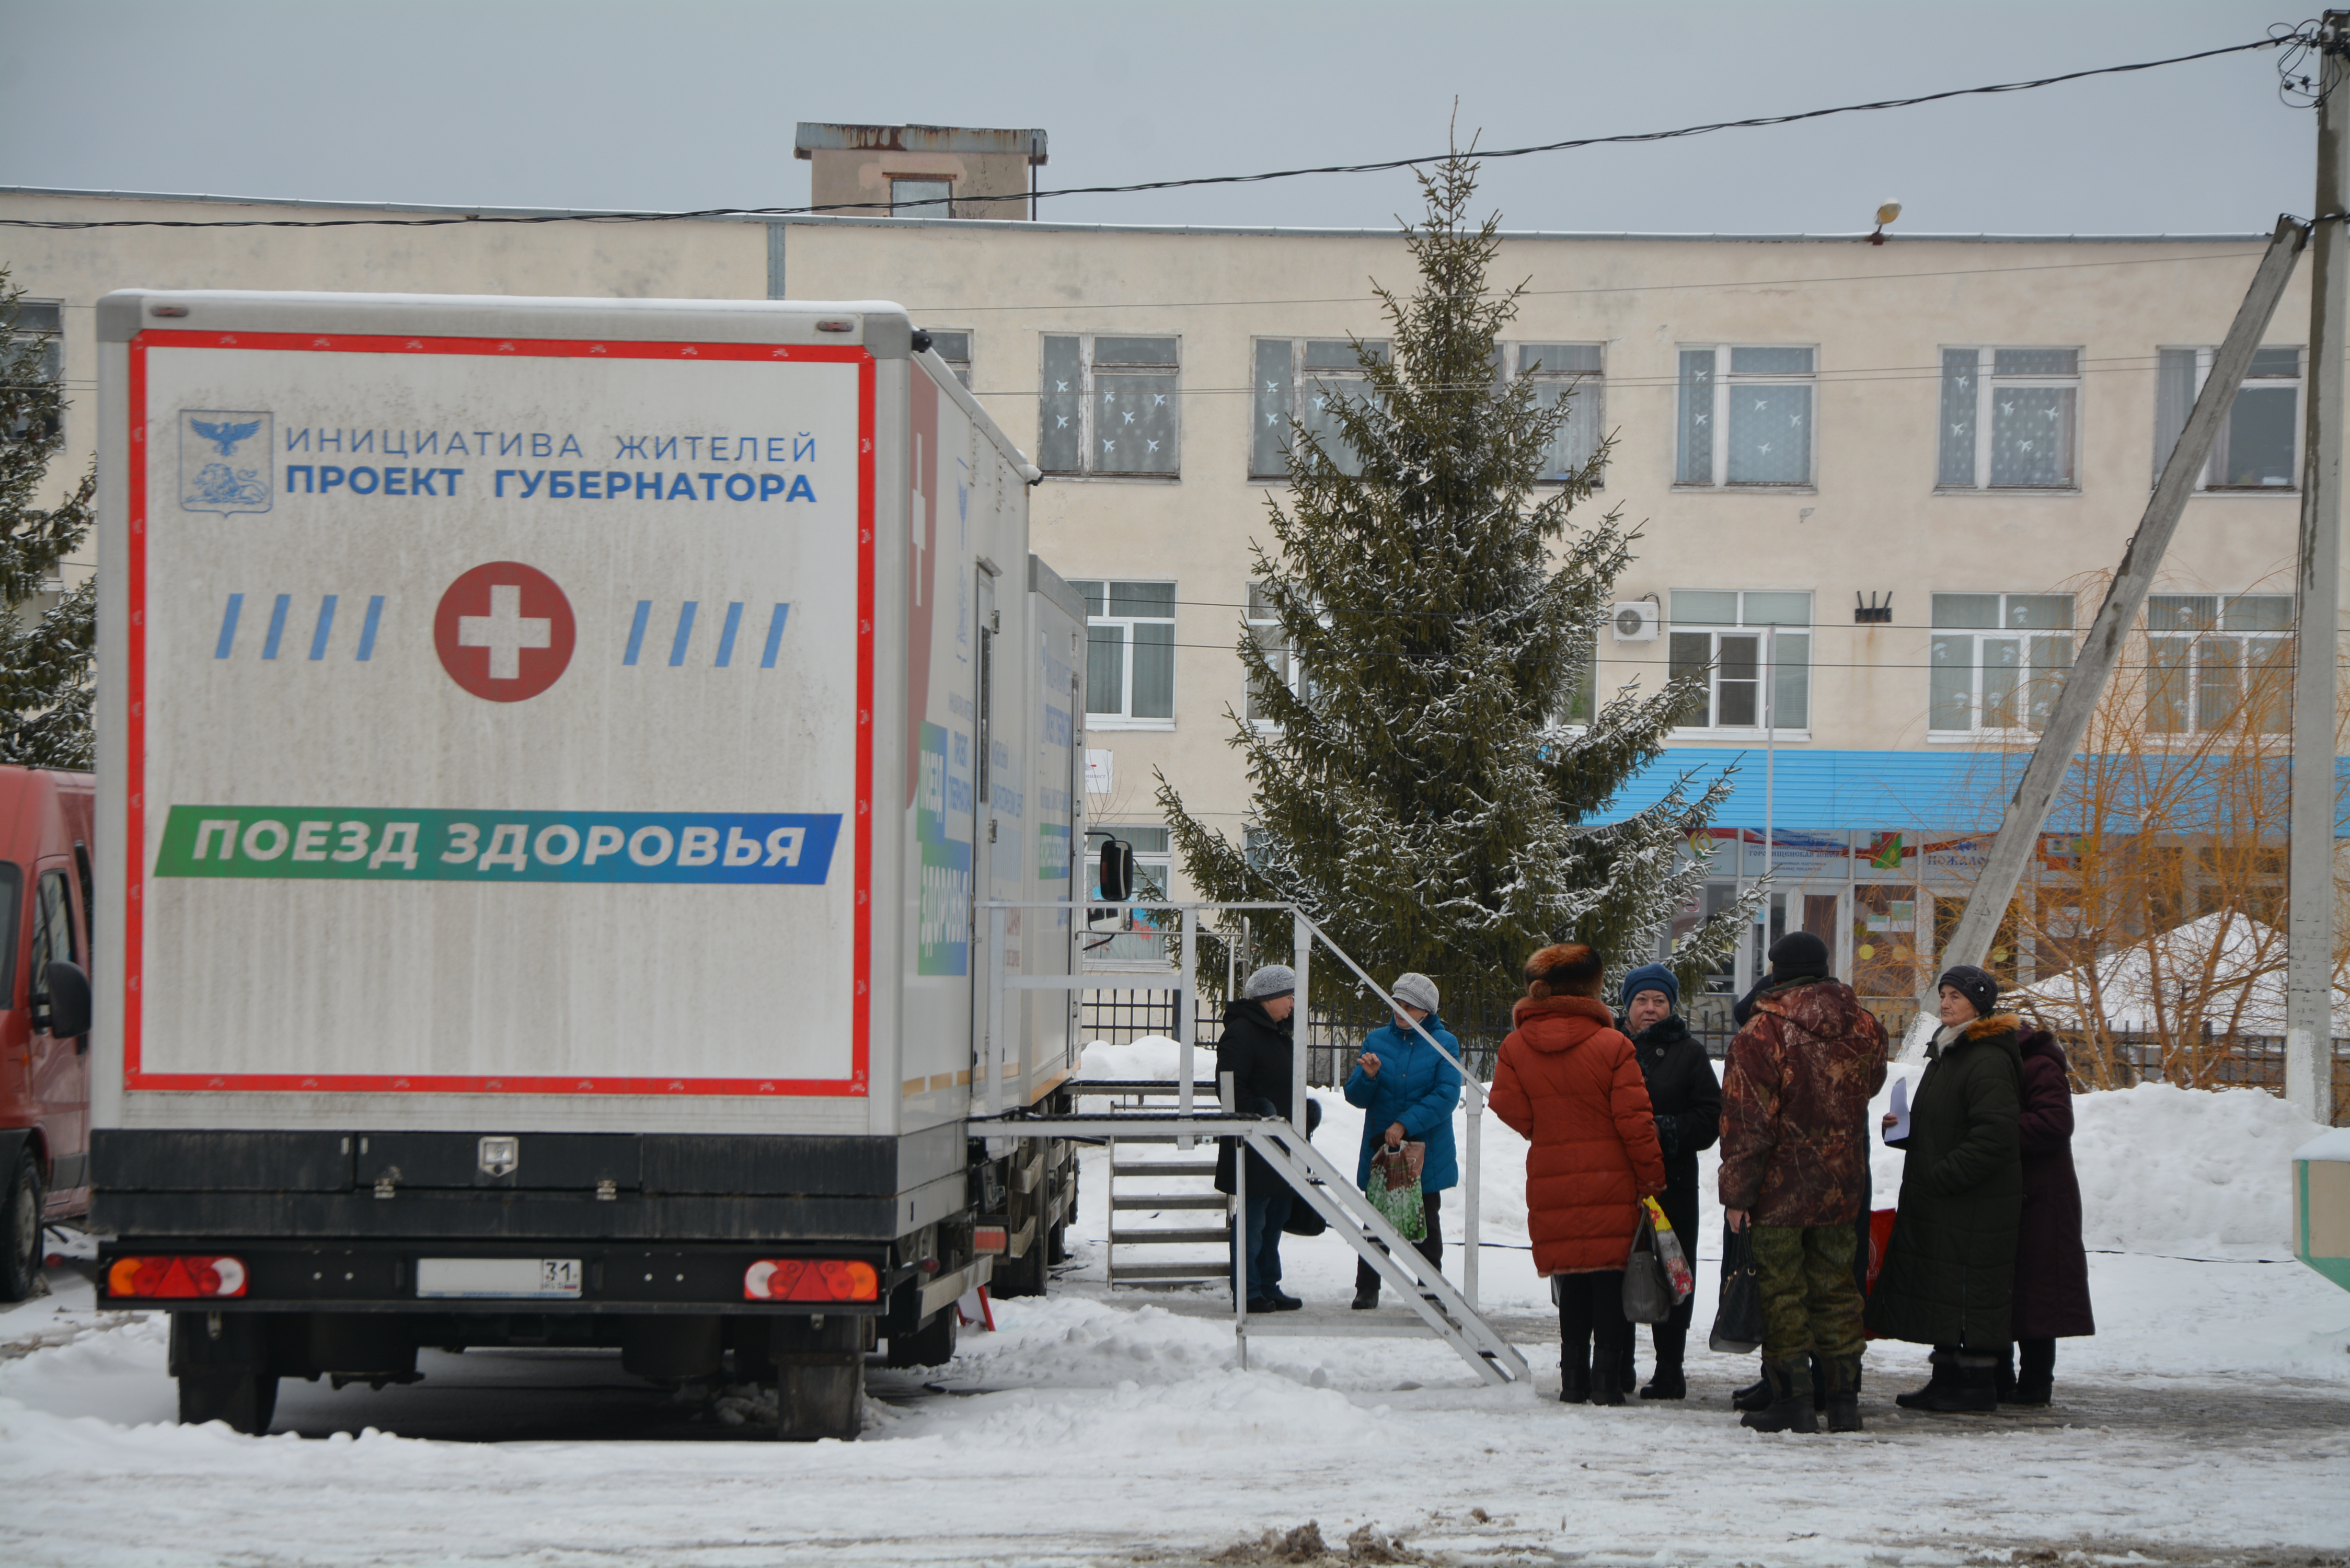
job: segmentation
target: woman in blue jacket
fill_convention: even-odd
[[[1383,1145],[1417,1141],[1426,1145],[1421,1176],[1426,1234],[1412,1245],[1432,1265],[1440,1270],[1442,1248],[1439,1221],[1440,1194],[1459,1182],[1452,1119],[1462,1089],[1460,1071],[1410,1026],[1415,1022],[1457,1059],[1460,1044],[1438,1017],[1439,990],[1427,976],[1413,971],[1399,977],[1391,990],[1398,1009],[1395,1022],[1370,1033],[1344,1092],[1347,1102],[1366,1111],[1357,1179],[1358,1188],[1369,1182],[1373,1155]],[[1353,1309],[1367,1310],[1378,1306],[1380,1276],[1367,1261],[1358,1261]]]

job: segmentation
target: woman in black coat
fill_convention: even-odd
[[[2001,1369],[1998,1397],[2002,1402],[2041,1407],[2051,1402],[2056,1338],[2095,1334],[2082,1231],[2082,1202],[2070,1147],[2074,1125],[2071,1088],[2063,1050],[2052,1033],[2040,1029],[2022,1040],[2021,1142],[2023,1196],[2014,1273],[2012,1329],[2021,1355],[2020,1374],[2011,1361]]]
[[[1268,964],[1248,977],[1243,997],[1229,1005],[1218,1053],[1217,1073],[1232,1075],[1235,1109],[1244,1115],[1289,1117],[1293,1109],[1295,972],[1287,966]],[[1284,1178],[1253,1150],[1245,1152],[1247,1192],[1245,1211],[1232,1224],[1232,1239],[1241,1254],[1241,1266],[1232,1271],[1245,1281],[1246,1310],[1256,1312],[1296,1310],[1303,1301],[1279,1291],[1282,1268],[1278,1246],[1295,1196]],[[1220,1138],[1214,1183],[1218,1192],[1235,1193],[1237,1138]]]
[[[2020,1147],[2020,1019],[1991,1012],[1998,987],[1991,975],[1971,966],[1952,966],[1939,983],[1941,1027],[1911,1104],[1909,1134],[1888,1144],[1907,1150],[1897,1220],[1881,1272],[1867,1303],[1866,1324],[1871,1335],[1933,1345],[1933,1376],[1926,1387],[1896,1397],[1904,1407],[1942,1412],[1995,1410],[1997,1366],[2012,1335],[2012,1298],[2023,1183]]]
[[[1648,965],[1628,974],[1621,989],[1622,1032],[1630,1038],[1646,1083],[1667,1173],[1667,1187],[1659,1199],[1687,1256],[1695,1259],[1702,1209],[1697,1154],[1719,1141],[1722,1096],[1713,1064],[1678,1012],[1679,981],[1663,965]],[[1652,1379],[1638,1391],[1642,1399],[1680,1399],[1687,1397],[1682,1358],[1695,1305],[1694,1294],[1679,1302],[1668,1320],[1651,1325],[1656,1362]],[[1635,1384],[1631,1340],[1627,1336],[1621,1387]]]

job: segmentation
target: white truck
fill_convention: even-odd
[[[1066,1142],[966,1137],[976,1063],[1002,1063],[993,1104],[1052,1108],[1076,1064],[1071,991],[1011,990],[996,1050],[973,988],[987,974],[1068,975],[1070,913],[1012,912],[998,952],[973,904],[1080,898],[1084,600],[1027,549],[1028,464],[894,305],[128,290],[102,299],[99,879],[91,1162],[101,1300],[168,1309],[182,1417],[265,1430],[281,1376],[409,1381],[421,1346],[611,1345],[645,1378],[777,1383],[781,1437],[854,1436],[868,1352],[927,1366],[951,1353],[957,1299],[990,1278],[997,1293],[1040,1293],[1076,1199]]]

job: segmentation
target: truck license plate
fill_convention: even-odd
[[[577,1259],[424,1258],[418,1260],[416,1295],[424,1298],[576,1299],[581,1295],[582,1266]]]

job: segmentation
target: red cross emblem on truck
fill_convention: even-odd
[[[440,659],[450,678],[471,694],[493,701],[519,701],[537,695],[551,687],[567,669],[576,643],[576,623],[567,597],[551,576],[519,562],[493,562],[473,567],[455,579],[442,595],[434,618],[434,640]]]

